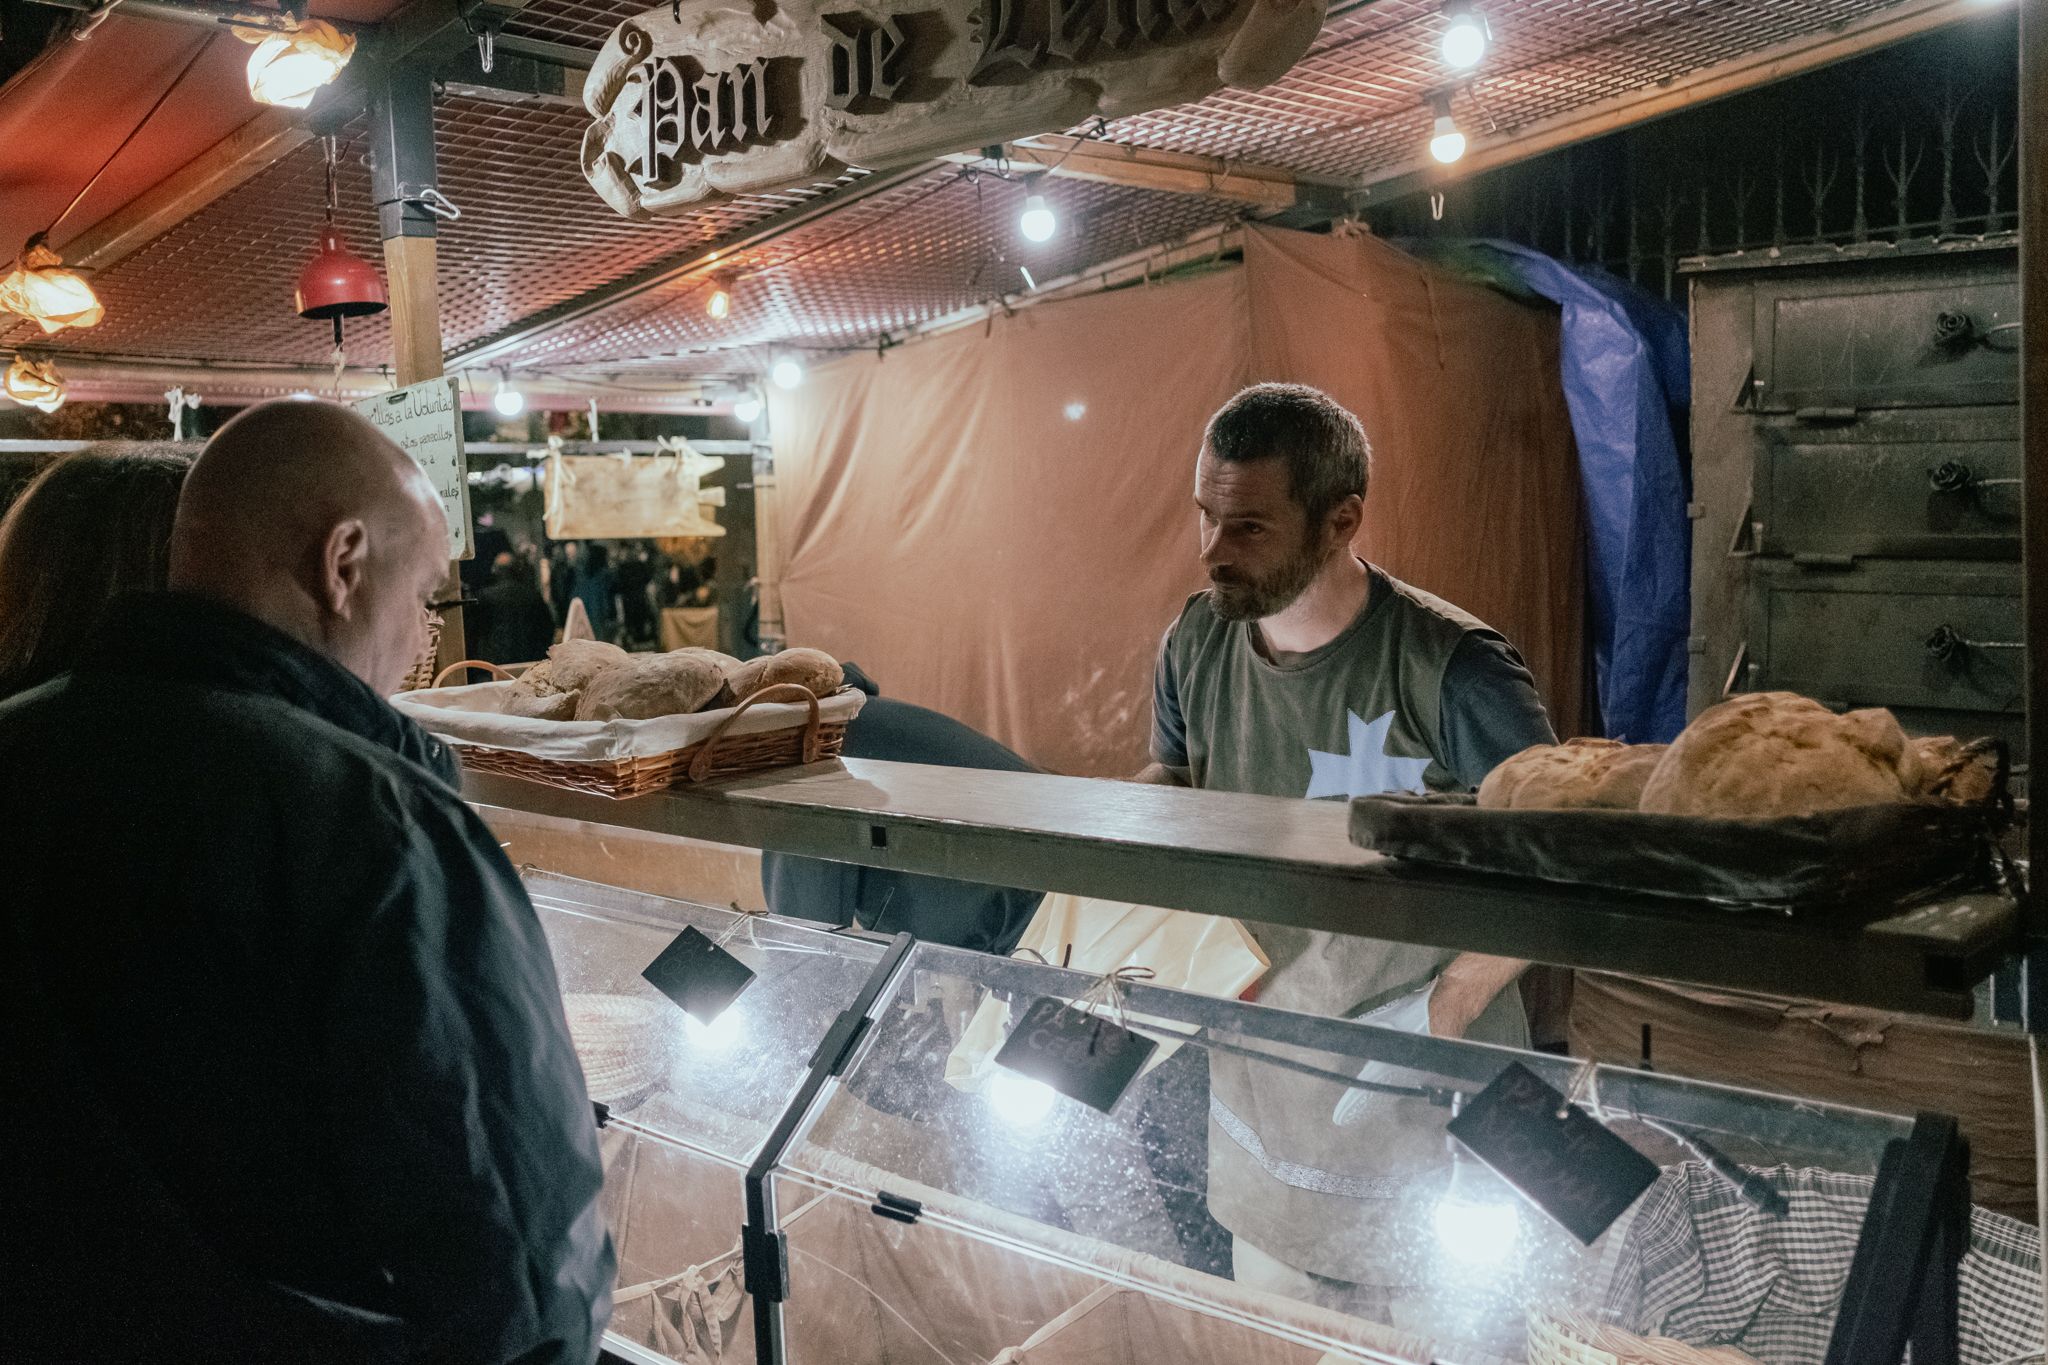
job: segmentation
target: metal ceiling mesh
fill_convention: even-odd
[[[1219,200],[1064,181],[1052,184],[1065,224],[1056,242],[1028,250],[1016,235],[1017,185],[948,167],[859,200],[723,264],[740,270],[731,317],[716,323],[705,314],[703,277],[640,294],[539,335],[502,359],[514,365],[717,372],[756,368],[768,346],[854,347],[1024,287],[1021,264],[1042,282],[1227,219],[1235,209]],[[649,225],[619,219],[585,185],[577,160],[586,117],[572,107],[448,100],[439,114],[442,186],[464,215],[441,229],[440,274],[443,335],[448,349],[514,332],[523,321],[669,259],[682,259],[833,187],[751,197]],[[108,320],[90,333],[59,336],[56,348],[115,354],[320,365],[328,356],[327,328],[295,317],[291,291],[322,214],[322,166],[317,144],[301,150],[101,275]],[[1447,83],[1436,49],[1443,21],[1441,0],[1381,0],[1332,17],[1305,60],[1266,91],[1225,91],[1193,104],[1117,120],[1106,135],[1119,142],[1288,167],[1302,174],[1344,181],[1415,161],[1428,134],[1427,95]],[[1494,43],[1479,71],[1454,97],[1459,120],[1472,133],[1510,130],[1887,8],[1887,0],[1485,0]],[[642,0],[537,0],[509,30],[594,48],[620,19],[647,8]],[[376,234],[358,136],[344,166],[342,218],[354,247],[375,259]],[[350,359],[383,364],[389,346],[383,320],[351,325]],[[42,341],[30,328],[14,327],[0,345]]]

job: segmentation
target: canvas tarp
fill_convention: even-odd
[[[816,367],[803,389],[771,398],[784,561],[779,574],[788,639],[858,661],[891,696],[940,709],[1056,771],[1127,776],[1145,762],[1153,664],[1161,636],[1188,594],[1203,585],[1192,496],[1194,460],[1207,417],[1245,382],[1286,379],[1320,385],[1360,415],[1376,450],[1360,554],[1491,622],[1524,651],[1562,731],[1577,732],[1584,691],[1582,525],[1570,427],[1558,376],[1557,312],[1458,281],[1372,239],[1248,229],[1244,267],[1042,306],[900,349]]]

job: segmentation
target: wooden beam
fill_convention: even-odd
[[[2023,487],[2023,587],[2027,650],[2027,753],[2034,782],[2043,783],[2048,766],[2048,0],[2022,0],[2018,97],[2021,300]],[[2029,825],[2028,847],[2033,866],[2032,893],[2023,906],[2030,943],[2025,1019],[2031,1033],[2048,1033],[2048,819],[2037,813]],[[2044,1189],[2042,1214],[2048,1218],[2048,1189]]]
[[[1286,168],[1243,163],[1226,159],[1048,134],[1009,144],[1002,149],[1008,161],[1027,170],[1039,167],[1052,176],[1171,193],[1202,195],[1244,203],[1270,213],[1301,207],[1342,208],[1346,187],[1300,177]],[[943,159],[960,164],[979,164],[985,159],[980,153],[962,152]]]
[[[60,245],[67,264],[77,268],[103,270],[291,154],[314,138],[313,132],[283,109],[266,110],[120,209]]]
[[[1354,189],[1354,203],[1369,207],[1435,189],[1469,177],[1832,65],[1969,19],[1987,17],[1996,11],[1981,0],[1907,0],[1900,4],[1835,27],[1787,41],[1699,71],[1524,126],[1486,135],[1466,128],[1471,143],[1465,156],[1451,166],[1437,165],[1419,145],[1414,159],[1367,174]]]

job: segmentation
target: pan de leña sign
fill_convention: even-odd
[[[457,379],[450,377],[429,380],[352,404],[418,464],[437,492],[448,520],[450,560],[466,560],[474,557],[468,487]]]
[[[582,158],[585,175],[605,202],[629,218],[679,214],[705,202],[819,181],[852,166],[876,170],[1073,126],[1096,114],[1112,118],[1198,99],[1224,86],[1255,89],[1276,80],[1302,56],[1322,25],[1328,0],[757,0],[680,0],[622,23],[610,36],[586,80],[585,103],[595,122],[586,130]]]

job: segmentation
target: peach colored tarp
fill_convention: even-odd
[[[1454,279],[1375,240],[1249,229],[1243,267],[1035,308],[895,351],[818,366],[803,389],[771,398],[785,563],[779,576],[788,638],[860,663],[889,695],[950,713],[1054,771],[1126,776],[1146,762],[1152,667],[1161,636],[1188,594],[1201,586],[1192,468],[1207,417],[1244,383],[1275,378],[1317,384],[1360,415],[1376,449],[1360,552],[1396,575],[1460,604],[1506,633],[1527,657],[1562,732],[1579,732],[1583,690],[1582,524],[1573,449],[1558,373],[1557,314]]]

